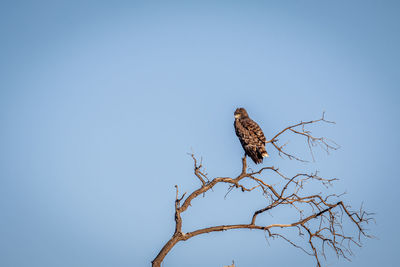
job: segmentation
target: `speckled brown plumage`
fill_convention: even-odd
[[[250,118],[249,117],[246,110],[243,108],[237,108],[234,114],[235,116],[234,128],[235,126],[236,135],[237,135],[243,148],[245,151],[246,155],[250,157],[256,164],[262,163],[264,157],[268,157],[265,147],[266,139],[259,125]]]

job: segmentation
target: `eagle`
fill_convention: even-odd
[[[265,148],[266,139],[260,126],[249,117],[247,111],[243,108],[237,108],[234,113],[235,121],[234,123],[235,131],[245,152],[245,156],[249,156],[254,162],[256,164],[262,163],[264,157],[268,157],[269,156]]]

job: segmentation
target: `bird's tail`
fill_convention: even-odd
[[[256,149],[245,151],[247,152],[246,154],[253,160],[255,164],[259,164],[263,162],[263,158],[265,157],[269,157],[269,156],[264,147],[259,147],[261,148],[254,148]]]
[[[266,150],[265,147],[261,147],[259,153],[260,153],[262,158],[267,157],[269,157],[269,155]]]
[[[257,153],[249,153],[248,156],[252,159],[255,164],[259,164],[262,163],[263,159],[263,157],[262,157]]]

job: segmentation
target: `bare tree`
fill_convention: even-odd
[[[311,183],[317,183],[325,188],[329,188],[337,178],[322,178],[316,173],[298,173],[293,176],[289,177],[273,166],[263,167],[255,171],[248,170],[246,156],[242,157],[242,165],[241,172],[235,177],[217,177],[210,179],[204,171],[202,164],[191,154],[194,164],[194,174],[200,182],[200,187],[189,194],[180,194],[176,184],[175,213],[175,230],[173,234],[152,262],[152,267],[159,267],[167,254],[178,242],[187,240],[200,234],[237,229],[256,229],[264,231],[268,238],[278,238],[314,257],[317,266],[321,266],[321,261],[326,258],[326,249],[331,249],[338,258],[342,257],[348,260],[352,253],[352,245],[361,246],[361,237],[371,237],[366,231],[365,226],[373,219],[371,213],[365,212],[362,207],[355,211],[341,200],[342,195],[317,193],[313,194],[306,194],[305,186]],[[229,184],[228,194],[231,190],[238,189],[246,193],[257,189],[267,200],[268,205],[253,212],[248,224],[234,224],[220,225],[199,229],[189,232],[182,232],[182,213],[186,212],[191,205],[192,200],[212,189],[217,184]],[[320,119],[295,124],[287,127],[279,132],[266,143],[271,143],[281,157],[305,162],[305,160],[287,152],[285,144],[281,145],[277,139],[286,133],[302,136],[306,139],[311,155],[314,160],[313,147],[319,146],[327,152],[338,149],[338,145],[325,137],[316,137],[306,127],[312,124],[325,123],[334,123],[324,119],[324,113]],[[276,207],[287,207],[289,212],[294,212],[296,219],[288,223],[278,223],[266,225],[256,223],[259,214],[272,211]],[[299,242],[288,236],[288,229],[294,229],[298,232]],[[272,176],[279,179],[281,183],[271,183]]]

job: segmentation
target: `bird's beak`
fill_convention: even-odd
[[[235,114],[234,116],[235,118],[239,118],[240,116],[240,114]]]

